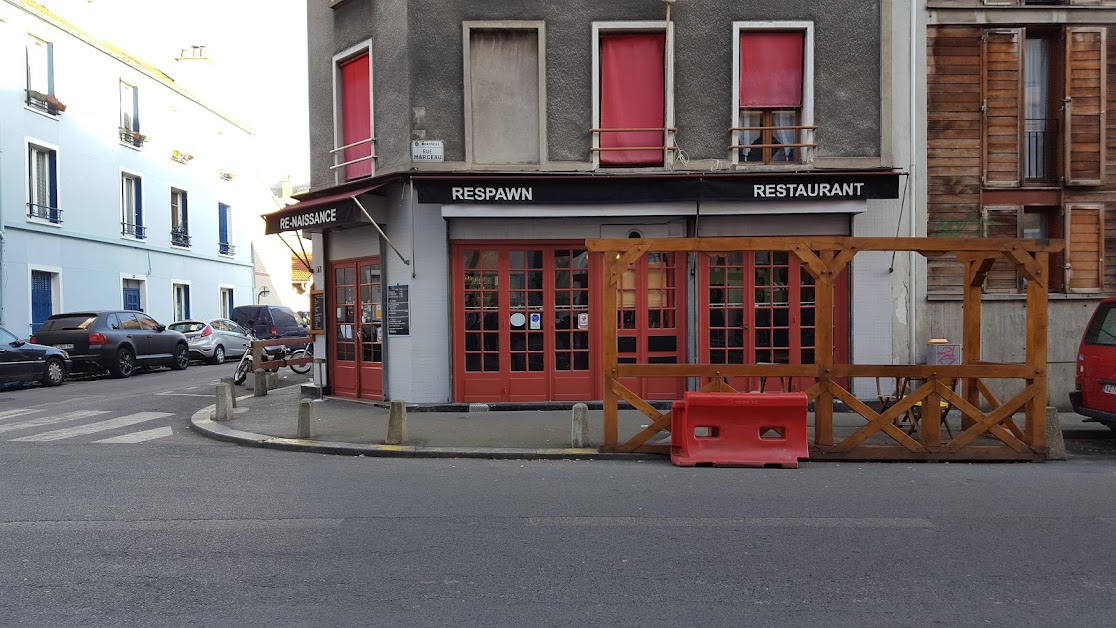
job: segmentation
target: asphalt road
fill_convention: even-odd
[[[867,464],[807,463],[797,470],[676,468],[665,462],[547,462],[349,458],[242,448],[205,439],[184,429],[189,413],[206,404],[211,384],[233,366],[145,374],[124,382],[102,380],[0,394],[0,426],[78,411],[102,411],[106,414],[0,433],[0,625],[7,626],[925,626],[990,626],[1112,625],[1116,612],[1116,458],[1103,432],[1093,436],[1094,448],[1060,464]],[[26,441],[15,438],[105,421],[143,411],[170,415],[86,434]],[[169,426],[172,435],[134,442],[97,441]],[[49,410],[5,417],[3,412],[42,406]]]

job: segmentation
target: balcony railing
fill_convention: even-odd
[[[334,162],[329,168],[334,171],[335,184],[345,181],[371,175],[375,169],[375,161],[378,157],[374,154],[376,138],[369,138],[332,149],[330,154]],[[338,163],[338,159],[345,159],[345,151],[361,146],[368,144],[369,155],[358,157]],[[348,170],[347,166],[364,162],[368,162],[368,173],[363,175],[363,169],[359,169],[362,173],[350,179],[347,174]],[[341,178],[344,173],[344,179]]]
[[[1053,150],[1056,143],[1058,124],[1056,120],[1038,119],[1026,119],[1024,134],[1024,179],[1030,181],[1044,181],[1052,179],[1054,175],[1053,161]]]
[[[186,231],[179,229],[172,229],[171,234],[171,244],[174,246],[189,248],[191,245],[191,237]]]
[[[133,237],[137,239],[146,239],[146,226],[126,222],[122,222],[122,235]]]
[[[148,137],[136,131],[134,131],[124,128],[119,128],[120,141],[126,144],[130,144],[141,148]]]
[[[812,141],[818,128],[816,125],[794,125],[792,126],[747,126],[730,128],[737,143],[731,144],[730,149],[739,151],[739,162],[772,163],[804,163],[805,149],[817,149],[817,141]],[[756,141],[746,144],[740,144],[741,136],[757,135]],[[794,141],[781,142],[777,139],[779,135],[790,135]],[[771,133],[773,141],[765,144],[762,139],[767,132]]]
[[[236,247],[228,242],[219,242],[219,254],[224,255],[228,255],[230,256],[235,255]]]
[[[590,133],[594,135],[594,142],[590,152],[599,155],[604,152],[612,151],[625,152],[629,151],[640,152],[656,151],[662,153],[663,160],[659,165],[666,164],[668,156],[672,156],[672,152],[679,149],[674,145],[674,135],[678,129],[671,127],[661,127],[659,128],[591,128]],[[661,139],[663,146],[624,146],[604,147],[600,146],[603,133],[657,133]]]
[[[62,224],[62,210],[57,208],[38,204],[28,203],[28,218],[46,221],[55,224]]]
[[[66,109],[65,105],[52,95],[28,89],[26,93],[25,105],[43,111],[51,115],[57,115]]]

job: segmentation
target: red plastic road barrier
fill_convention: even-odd
[[[672,437],[671,460],[676,466],[692,466],[700,464],[751,467],[780,466],[784,468],[797,468],[799,459],[808,459],[807,417],[808,399],[804,393],[702,393],[686,392],[683,401],[674,401],[671,424]]]

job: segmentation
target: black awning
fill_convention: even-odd
[[[262,215],[266,222],[265,234],[272,234],[289,231],[302,230],[319,231],[327,228],[368,222],[360,209],[352,199],[386,185],[386,181],[377,184],[303,201],[274,212]]]

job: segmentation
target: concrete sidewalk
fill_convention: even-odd
[[[296,438],[300,387],[294,381],[283,381],[290,384],[271,391],[265,397],[253,397],[244,387],[236,387],[238,409],[235,419],[222,422],[212,421],[213,405],[198,411],[191,420],[191,428],[207,436],[244,445],[292,450],[358,455],[418,457],[468,457],[534,459],[664,459],[662,455],[598,452],[603,437],[602,410],[590,410],[587,448],[571,448],[571,410],[496,410],[469,412],[465,406],[450,411],[408,411],[404,445],[386,445],[389,411],[381,405],[332,397],[315,402],[315,417],[309,440]],[[1062,432],[1068,439],[1086,433],[1107,432],[1108,428],[1073,413],[1060,413]],[[651,421],[637,410],[620,411],[619,438],[623,442],[644,429]],[[864,426],[865,420],[857,414],[837,412],[834,418],[836,435],[841,438]],[[662,432],[649,443],[669,445],[669,433]],[[888,436],[877,433],[867,442],[891,442]],[[959,418],[951,417],[955,434],[959,428]]]

